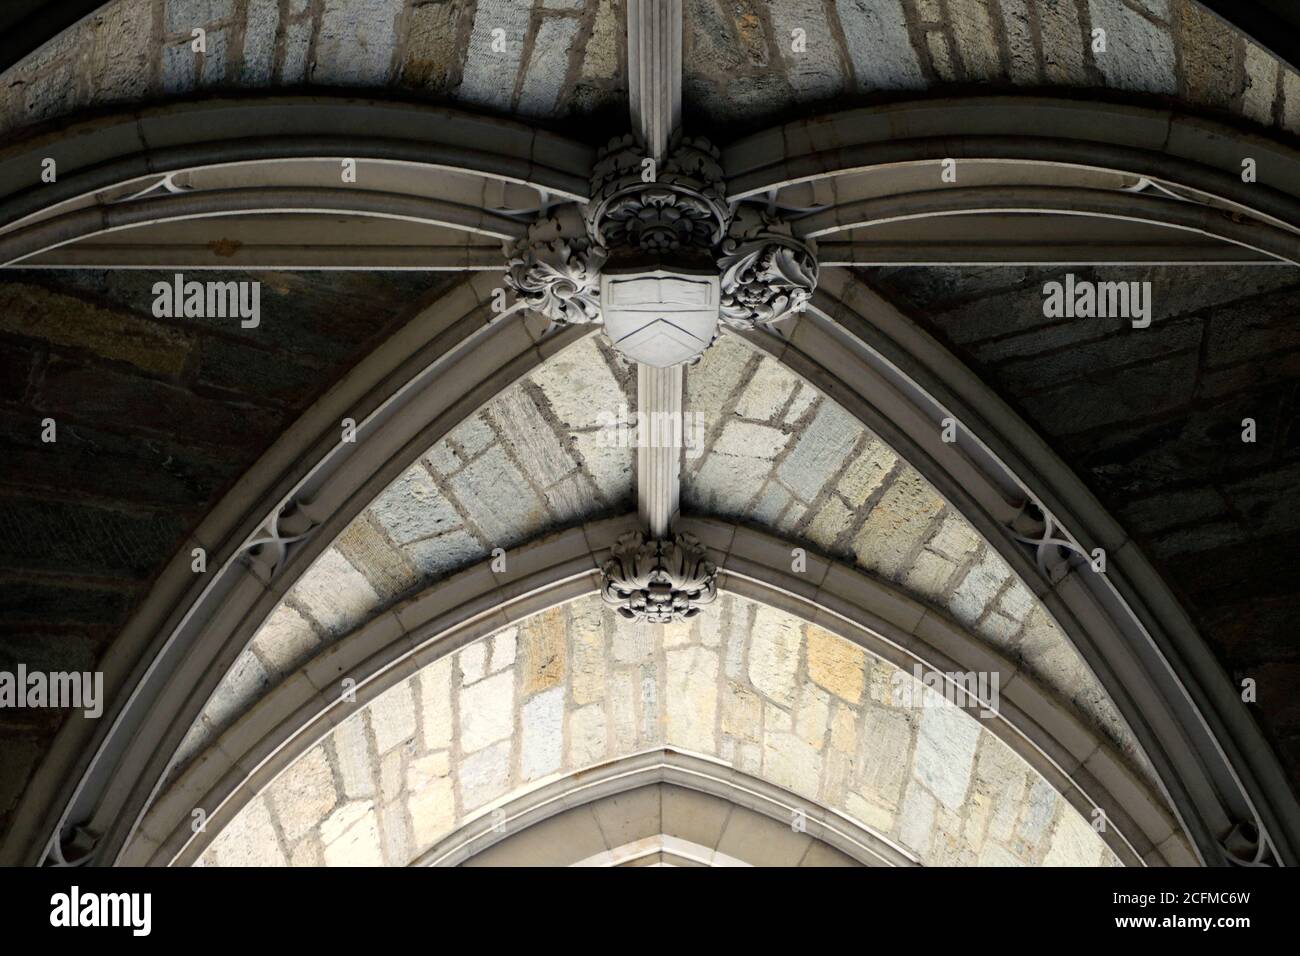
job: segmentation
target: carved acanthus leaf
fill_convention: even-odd
[[[818,277],[818,265],[812,247],[794,237],[788,224],[755,207],[742,205],[736,212],[728,238],[723,242],[718,262],[721,282],[720,318],[729,325],[742,331],[769,324],[788,314],[803,310],[811,299]]]

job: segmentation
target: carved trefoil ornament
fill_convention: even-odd
[[[622,535],[612,549],[612,558],[603,566],[602,598],[624,619],[649,623],[667,623],[689,620],[717,598],[717,568],[707,557],[703,547],[692,536],[680,534],[668,539],[647,539],[640,531]]]
[[[802,311],[808,304],[816,287],[819,271],[813,245],[795,238],[789,225],[761,208],[742,205],[736,212],[728,237],[723,241],[718,261],[721,291],[720,313],[722,321],[734,328],[745,331],[770,324],[786,315]]]

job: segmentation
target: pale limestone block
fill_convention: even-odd
[[[926,858],[929,852],[936,808],[937,804],[933,797],[914,781],[908,788],[898,815],[897,833],[901,843],[919,854],[922,858]]]
[[[945,506],[932,487],[918,474],[909,468],[894,479],[870,513],[853,541],[853,549],[860,565],[888,577],[896,576],[904,570],[904,561],[924,537],[932,521]]]
[[[756,742],[761,739],[762,709],[761,699],[749,690],[733,681],[728,681],[724,690],[721,717],[721,729],[724,734],[728,734]]]
[[[320,832],[326,866],[383,866],[382,852],[380,847],[377,815],[372,801],[361,801],[342,805],[322,823]]]
[[[461,690],[459,700],[460,730],[460,744],[462,752],[471,753],[510,736],[514,725],[514,671],[509,669]]]
[[[743,418],[766,422],[782,409],[799,383],[798,379],[777,362],[765,359],[749,380],[736,407],[736,413]]]
[[[266,801],[259,796],[249,803],[214,840],[210,852],[216,863],[222,866],[258,866],[281,867],[288,864],[277,837]]]
[[[770,731],[765,734],[763,744],[763,774],[771,782],[814,800],[818,798],[822,765],[820,752],[796,734]]]
[[[957,566],[947,559],[928,550],[923,550],[918,554],[904,577],[903,582],[908,589],[929,599],[938,601],[943,599],[948,591],[947,585]]]
[[[474,683],[482,678],[486,674],[488,648],[486,640],[478,640],[466,646],[456,655],[461,677],[462,686]]]
[[[712,753],[716,747],[715,724],[717,712],[717,683],[719,662],[717,653],[704,648],[692,646],[668,651],[666,655],[667,666],[666,713],[668,742],[697,752]]]
[[[374,786],[372,772],[374,758],[366,732],[363,714],[359,712],[345,720],[331,735],[337,760],[344,796],[347,800],[355,800],[374,796]]]
[[[956,564],[960,564],[980,546],[981,538],[965,520],[955,513],[947,512],[938,528],[927,542],[925,547],[948,558]]]
[[[892,810],[897,808],[908,773],[912,743],[912,726],[905,715],[876,707],[868,707],[865,713],[858,760],[859,778],[856,782],[857,791],[873,804]]]
[[[1042,839],[1055,814],[1059,797],[1046,781],[1035,775],[1030,786],[1027,800],[1023,805],[1017,832],[1020,837],[1031,844],[1036,844]]]
[[[1043,866],[1095,866],[1099,864],[1106,849],[1101,838],[1075,809],[1060,800],[1059,818],[1047,853],[1043,860]]]
[[[764,606],[758,606],[750,639],[748,658],[748,673],[750,681],[756,689],[773,701],[789,706],[795,701],[795,674],[799,661],[802,633],[798,622],[787,614]]]
[[[612,673],[610,681],[611,736],[612,746],[615,753],[629,753],[635,748],[637,727],[636,716],[636,696],[635,681],[631,672],[619,670]]]
[[[521,625],[518,649],[522,671],[520,692],[526,697],[559,684],[563,681],[565,673],[565,617],[563,608],[552,608],[530,618]]]
[[[369,706],[371,724],[378,750],[381,755],[393,747],[413,737],[416,731],[416,720],[412,683],[408,680],[396,685],[371,702]]]
[[[829,726],[830,694],[818,687],[805,683],[800,688],[798,701],[795,712],[795,732],[805,742],[818,751],[823,747]]]
[[[290,593],[298,605],[306,609],[319,624],[333,635],[337,636],[361,623],[374,612],[379,602],[378,596],[370,582],[335,548],[329,548],[294,586]]]
[[[452,733],[451,660],[448,656],[439,659],[422,669],[419,675],[423,744],[426,751],[442,749],[450,746]]]
[[[858,713],[852,708],[840,702],[835,702],[830,727],[830,744],[833,749],[845,754],[852,754],[856,751]]]
[[[927,695],[927,706],[922,707],[913,763],[913,776],[923,784],[950,810],[957,810],[963,804],[973,768],[976,748],[981,730],[976,719],[932,693]]]
[[[490,666],[490,672],[495,673],[513,665],[516,657],[517,628],[511,627],[499,633],[492,638],[492,648]]]
[[[465,812],[474,810],[505,792],[508,787],[511,751],[511,741],[507,739],[463,758],[456,769],[461,805]]]
[[[693,620],[695,625],[698,630],[700,642],[705,646],[715,648],[720,645],[722,636],[722,612],[725,603],[721,600],[717,600],[712,603],[704,606]]]
[[[897,456],[882,443],[872,438],[861,452],[845,470],[836,488],[852,507],[858,508],[881,486],[898,461]]]
[[[564,733],[564,687],[557,687],[536,695],[526,702],[521,711],[521,775],[525,781],[537,779],[559,770],[562,762]]]
[[[311,625],[297,610],[282,602],[261,627],[253,641],[253,647],[264,662],[282,676],[301,664],[322,642]]]
[[[326,758],[324,746],[318,745],[305,753],[274,781],[267,790],[269,799],[274,808],[286,840],[292,844],[312,829],[334,806],[338,799],[331,770]]]
[[[971,567],[954,590],[949,607],[956,618],[962,623],[969,626],[975,623],[1011,576],[1010,567],[989,548],[978,563]]]
[[[602,622],[597,615],[594,624],[589,621],[583,624],[574,619],[572,646],[572,669],[570,684],[573,701],[580,706],[603,700],[605,694],[607,651],[606,637]]]
[[[444,776],[428,776],[424,771],[416,770],[421,761],[414,761],[409,772],[406,805],[411,820],[414,843],[420,849],[426,848],[453,829],[456,817],[454,792],[451,778]],[[414,779],[418,775],[418,787]]]
[[[815,625],[808,625],[806,629],[808,672],[809,677],[822,687],[841,698],[852,703],[859,703],[862,698],[866,678],[867,658],[864,650],[835,634]]]
[[[576,768],[586,767],[602,761],[606,753],[607,729],[604,709],[599,703],[580,708],[569,713],[569,766]]]

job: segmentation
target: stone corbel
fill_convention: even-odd
[[[556,326],[601,322],[599,294],[600,268],[606,257],[604,249],[590,241],[583,233],[580,219],[567,207],[556,214],[542,219],[530,226],[527,238],[518,242],[510,252],[505,282],[528,307],[544,315]]]
[[[814,245],[795,238],[789,225],[759,207],[744,204],[736,210],[728,237],[722,243],[718,263],[721,285],[720,319],[730,327],[744,331],[767,326],[785,316],[802,311],[808,304],[816,287],[819,272]]]
[[[642,532],[632,532],[619,538],[612,550],[613,556],[603,567],[602,599],[624,619],[649,623],[667,623],[687,620],[699,614],[702,607],[712,603],[717,597],[717,567],[708,560],[704,549],[692,536],[680,534],[668,539],[647,539]]]

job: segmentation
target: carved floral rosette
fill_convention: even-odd
[[[690,535],[676,535],[670,540],[647,540],[641,532],[633,532],[619,538],[612,550],[614,555],[603,567],[602,597],[623,619],[654,623],[667,623],[687,620],[697,615],[702,607],[716,600],[716,566],[708,560],[702,546]]]
[[[608,249],[635,249],[648,253],[663,253],[692,248],[710,250],[724,237],[730,220],[718,150],[702,138],[677,137],[670,151],[649,183],[642,178],[648,156],[632,134],[615,138],[599,152],[592,176],[592,199],[587,221],[590,240]]]
[[[818,265],[812,246],[795,238],[789,225],[755,206],[742,206],[736,212],[728,238],[723,242],[718,262],[721,283],[720,318],[731,327],[747,331],[773,322],[788,314],[802,311],[810,301],[818,279]]]
[[[551,216],[530,225],[528,237],[516,243],[510,253],[505,282],[528,307],[544,315],[557,325],[582,324],[600,321],[599,282],[600,268],[605,259],[604,251],[570,228],[559,217]]]

